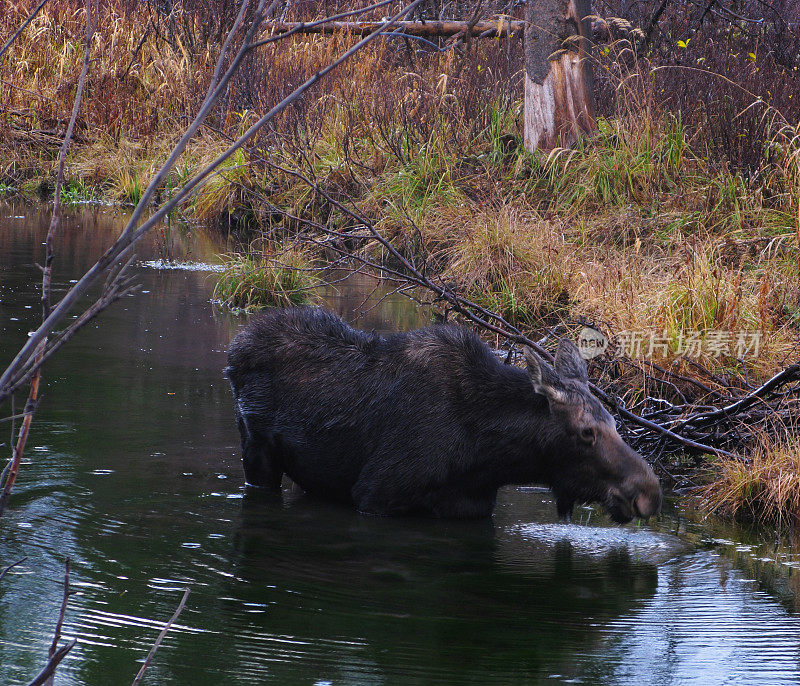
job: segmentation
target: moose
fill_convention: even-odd
[[[491,516],[499,487],[510,484],[542,484],[554,491],[559,516],[568,516],[576,503],[600,502],[617,524],[648,517],[661,509],[661,487],[651,468],[618,434],[612,416],[589,390],[586,365],[574,344],[560,340],[552,366],[527,346],[523,351],[528,370],[500,361],[477,335],[463,327],[443,324],[387,336],[355,330],[334,314],[318,307],[281,309],[255,318],[231,341],[226,372],[232,387],[247,484],[279,490],[284,473],[307,492],[348,503],[365,513],[384,515],[417,514],[445,518],[478,518]]]

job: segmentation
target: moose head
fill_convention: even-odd
[[[662,496],[659,483],[651,468],[642,457],[624,442],[617,431],[614,419],[589,389],[586,365],[577,348],[569,341],[562,339],[557,349],[553,367],[527,346],[524,351],[528,371],[536,393],[545,397],[549,408],[549,415],[543,428],[541,438],[548,445],[547,481],[555,494],[559,516],[568,516],[576,503],[599,502],[606,508],[615,522],[625,523],[637,517],[647,518],[660,510]]]

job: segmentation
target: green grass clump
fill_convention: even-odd
[[[271,245],[259,255],[234,253],[225,257],[224,267],[214,291],[214,298],[232,308],[247,311],[257,310],[266,307],[281,307],[307,304],[316,300],[315,289],[320,283],[309,253],[303,249]]]
[[[543,163],[543,179],[546,189],[558,198],[559,209],[589,211],[611,206],[624,206],[630,203],[647,204],[663,192],[674,192],[690,152],[685,139],[686,133],[679,119],[667,117],[664,121],[598,118],[598,131],[593,139],[581,139],[573,149],[556,148]]]
[[[113,195],[117,200],[135,205],[139,202],[143,194],[147,184],[135,170],[125,168],[121,168],[112,178]]]
[[[81,179],[68,179],[61,187],[60,195],[62,204],[74,204],[95,201],[99,199],[97,192],[92,186],[85,184]]]
[[[410,150],[407,158],[400,168],[384,175],[379,187],[375,189],[375,194],[383,198],[389,204],[420,217],[426,212],[446,204],[460,202],[463,198],[456,182],[456,174],[455,170],[457,159],[454,153],[448,150],[445,142],[433,132],[428,139],[414,150]]]

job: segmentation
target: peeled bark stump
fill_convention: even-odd
[[[581,133],[595,131],[593,81],[591,65],[591,21],[586,19],[590,14],[590,0],[536,0],[527,4],[525,39],[525,86],[524,131],[525,147],[532,152],[536,150],[547,152],[558,146],[566,147],[575,142]]]

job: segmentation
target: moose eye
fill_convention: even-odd
[[[595,438],[595,432],[594,428],[590,427],[584,427],[580,433],[581,439],[588,443],[594,442]]]

